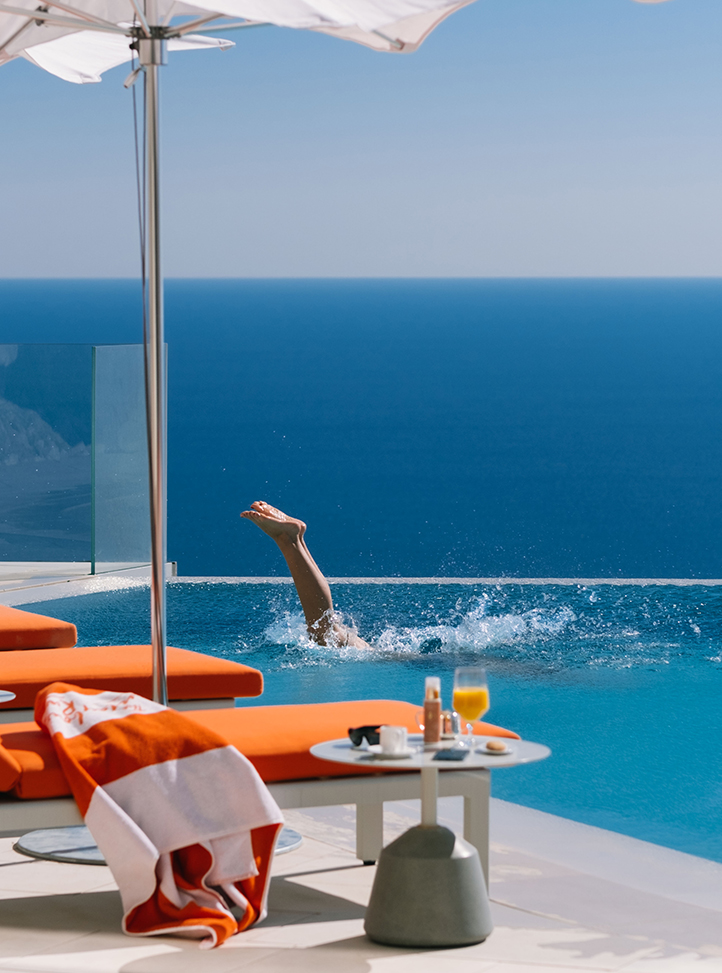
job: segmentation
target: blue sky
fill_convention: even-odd
[[[162,72],[164,215],[164,269],[168,276],[717,276],[722,271],[722,4],[717,0],[674,0],[654,5],[625,0],[479,0],[443,23],[418,52],[410,56],[384,55],[322,35],[269,28],[234,35],[234,50],[175,54]],[[138,263],[130,93],[122,87],[126,66],[108,73],[101,85],[71,86],[20,60],[0,70],[1,173],[4,200],[0,241],[0,277],[134,277]]]

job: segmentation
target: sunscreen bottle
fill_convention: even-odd
[[[425,684],[424,717],[424,744],[434,744],[439,742],[441,738],[441,709],[440,686],[440,677],[426,677]]]

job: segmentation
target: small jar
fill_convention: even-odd
[[[454,739],[461,733],[461,723],[459,715],[454,710],[444,710],[441,714],[441,739]]]

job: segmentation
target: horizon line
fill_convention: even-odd
[[[721,281],[720,275],[700,274],[668,275],[664,274],[650,275],[589,274],[557,275],[517,275],[513,274],[497,275],[319,275],[273,275],[239,276],[221,275],[217,276],[165,275],[163,281],[490,281],[699,281]],[[0,277],[0,283],[27,282],[31,281],[78,282],[128,281],[140,282],[140,275],[96,276],[29,276]]]
[[[385,584],[396,585],[411,584],[424,585],[429,584],[458,585],[541,585],[580,586],[585,587],[603,585],[628,586],[722,586],[722,579],[646,578],[567,578],[475,577],[454,577],[446,576],[432,577],[327,577],[328,584]],[[169,584],[186,583],[279,584],[293,584],[293,578],[285,576],[186,576],[178,575],[168,579]]]

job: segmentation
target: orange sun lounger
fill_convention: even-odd
[[[77,633],[75,625],[54,618],[0,605],[0,688],[15,693],[17,698],[0,705],[0,722],[31,719],[37,693],[52,682],[63,681],[93,689],[110,689],[121,692],[133,692],[146,697],[152,696],[152,651],[149,645],[131,645],[76,647]],[[169,700],[183,709],[203,704],[233,706],[233,698],[259,696],[263,690],[263,676],[258,670],[234,661],[169,646],[167,653],[167,677]]]
[[[152,696],[152,655],[150,645],[121,645],[9,651],[0,653],[0,688],[16,692],[16,699],[0,706],[0,717],[12,718],[12,712],[6,714],[1,711],[20,709],[32,710],[37,692],[52,682],[60,680],[88,688],[132,692],[147,697]],[[174,701],[225,699],[258,696],[263,692],[263,676],[258,670],[236,662],[174,647],[167,647],[167,677],[169,700]]]
[[[184,715],[224,738],[241,752],[256,768],[265,783],[349,776],[349,767],[314,758],[309,751],[311,746],[324,740],[345,737],[349,727],[366,724],[387,723],[406,726],[411,732],[419,732],[414,718],[419,707],[406,702],[385,700],[344,702],[187,711]],[[0,790],[24,799],[60,797],[71,793],[49,738],[34,722],[0,724]],[[478,723],[477,733],[517,738],[515,733],[487,723]],[[358,774],[375,774],[372,769],[359,769]]]
[[[315,759],[308,751],[314,743],[345,736],[350,726],[390,722],[416,732],[417,705],[393,700],[361,701],[186,711],[186,716],[225,738],[250,760],[282,808],[312,807],[345,804],[357,804],[357,856],[365,861],[377,860],[383,841],[383,802],[418,797],[418,775],[401,772],[380,775],[364,768],[349,776],[349,767]],[[33,828],[82,823],[51,741],[34,722],[0,724],[0,792],[0,834],[20,834]],[[488,821],[489,771],[454,771],[441,774],[440,791],[441,796],[463,795],[465,802],[465,836],[478,847],[484,864],[488,858]],[[517,738],[517,733],[489,724],[477,724],[477,733]]]
[[[68,622],[6,606],[0,604],[0,650],[42,649],[75,646],[77,639],[76,626]]]

